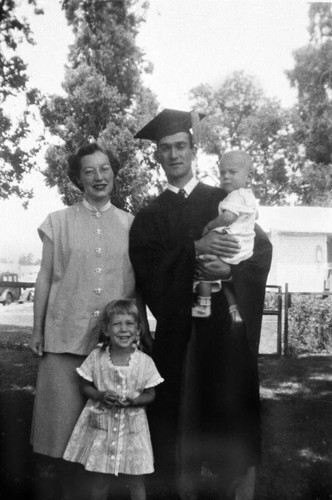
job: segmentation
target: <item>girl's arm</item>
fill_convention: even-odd
[[[95,401],[99,401],[103,403],[105,407],[109,407],[114,405],[118,403],[118,397],[115,392],[111,391],[101,391],[97,389],[92,382],[88,381],[82,377],[80,377],[80,390],[83,395],[87,398]]]
[[[155,398],[155,389],[156,388],[152,387],[144,390],[142,394],[135,398],[127,398],[125,402],[122,403],[122,406],[145,406],[153,402]]]
[[[97,390],[93,383],[81,377],[80,378],[80,390],[81,392],[86,398],[91,399],[95,401],[101,401],[104,393],[105,392]]]
[[[35,354],[39,356],[43,356],[44,332],[44,324],[52,280],[53,266],[53,243],[46,235],[43,240],[43,247],[41,267],[36,280],[34,303],[34,318],[33,331],[29,345],[30,350]]]
[[[106,407],[110,407],[115,405],[120,406],[144,406],[152,403],[155,398],[155,388],[149,388],[144,390],[142,394],[135,398],[128,398],[124,401],[121,401],[119,397],[115,392],[111,391],[100,391],[96,389],[93,383],[88,381],[84,378],[80,378],[80,390],[84,396],[95,401],[99,401],[103,403]]]
[[[221,214],[220,214],[214,219],[208,223],[205,227],[203,231],[203,236],[209,232],[210,231],[219,227],[225,226],[229,226],[237,220],[238,216],[234,213],[228,210],[222,210]]]

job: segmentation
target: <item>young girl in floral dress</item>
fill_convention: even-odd
[[[137,308],[133,300],[115,300],[108,304],[102,314],[99,327],[106,340],[94,350],[77,370],[81,378],[81,388],[84,395],[89,398],[76,424],[64,454],[64,459],[82,464],[91,474],[91,500],[107,500],[112,475],[125,474],[128,483],[132,500],[146,500],[146,495],[143,475],[154,472],[153,455],[145,407],[155,399],[155,386],[163,381],[155,366],[153,360],[139,349],[140,339],[140,320]]]

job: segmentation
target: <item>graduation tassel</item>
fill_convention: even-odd
[[[200,142],[200,118],[199,114],[195,111],[192,111],[191,114],[191,119],[193,138],[194,144],[197,146],[199,146]]]

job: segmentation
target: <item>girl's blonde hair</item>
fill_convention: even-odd
[[[122,314],[127,314],[133,317],[138,326],[139,333],[141,329],[141,320],[139,312],[136,304],[134,300],[128,299],[117,299],[119,300],[114,300],[107,304],[101,314],[100,319],[96,326],[97,332],[99,335],[99,341],[102,342],[104,348],[109,345],[109,339],[106,333],[108,327],[112,319],[115,315]]]

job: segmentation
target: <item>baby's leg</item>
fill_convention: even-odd
[[[142,476],[128,475],[127,478],[130,491],[130,496],[131,500],[146,500],[146,491],[144,481],[144,477]]]
[[[197,295],[196,302],[192,308],[192,316],[195,317],[205,318],[211,316],[211,302],[212,282],[206,281],[200,281],[197,285]]]
[[[223,291],[227,301],[229,307],[230,306],[237,305],[236,299],[232,289],[231,288],[228,283],[223,283]]]
[[[198,294],[199,297],[211,297],[212,283],[207,281],[200,281],[197,286]]]
[[[235,329],[238,327],[242,327],[243,321],[240,314],[235,295],[232,288],[229,283],[227,283],[223,282],[223,292],[226,298],[226,300],[228,304],[229,312],[231,317],[233,329]]]

